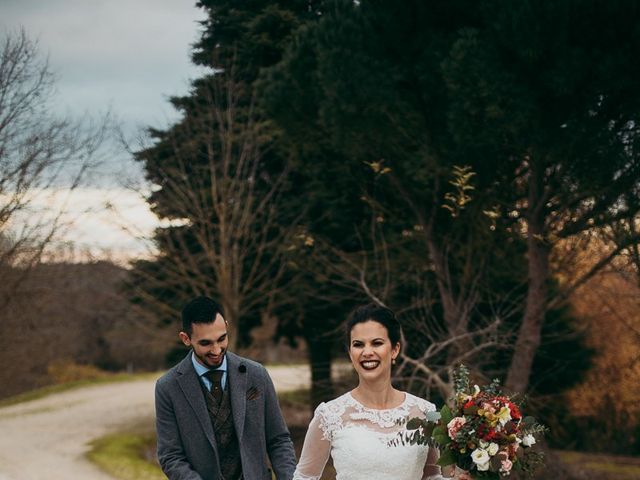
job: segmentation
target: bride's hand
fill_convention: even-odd
[[[451,465],[446,467],[442,467],[441,470],[443,476],[451,479],[452,480],[472,480],[471,475],[466,471],[461,469],[454,465]]]

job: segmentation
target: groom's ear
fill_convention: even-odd
[[[186,332],[182,331],[178,333],[181,340],[185,346],[189,347],[191,346],[191,342],[190,337]]]

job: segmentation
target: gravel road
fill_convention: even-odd
[[[125,429],[129,425],[150,422],[154,414],[154,378],[92,386],[51,395],[40,399],[0,408],[0,480],[114,480],[84,458],[91,441],[107,434]],[[268,368],[278,391],[294,390],[309,385],[310,374],[308,366],[277,366]]]

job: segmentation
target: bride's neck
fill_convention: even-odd
[[[361,381],[357,387],[352,392],[353,397],[367,407],[378,409],[384,409],[393,408],[402,402],[402,393],[397,390],[388,382],[370,383]]]

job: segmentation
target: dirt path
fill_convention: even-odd
[[[89,442],[110,433],[126,429],[128,425],[151,421],[154,414],[154,379],[98,385],[51,395],[40,399],[6,407],[0,409],[0,480],[113,480],[83,457],[89,448]],[[309,382],[309,370],[307,366],[280,366],[268,368],[278,391],[293,390],[307,386]]]

